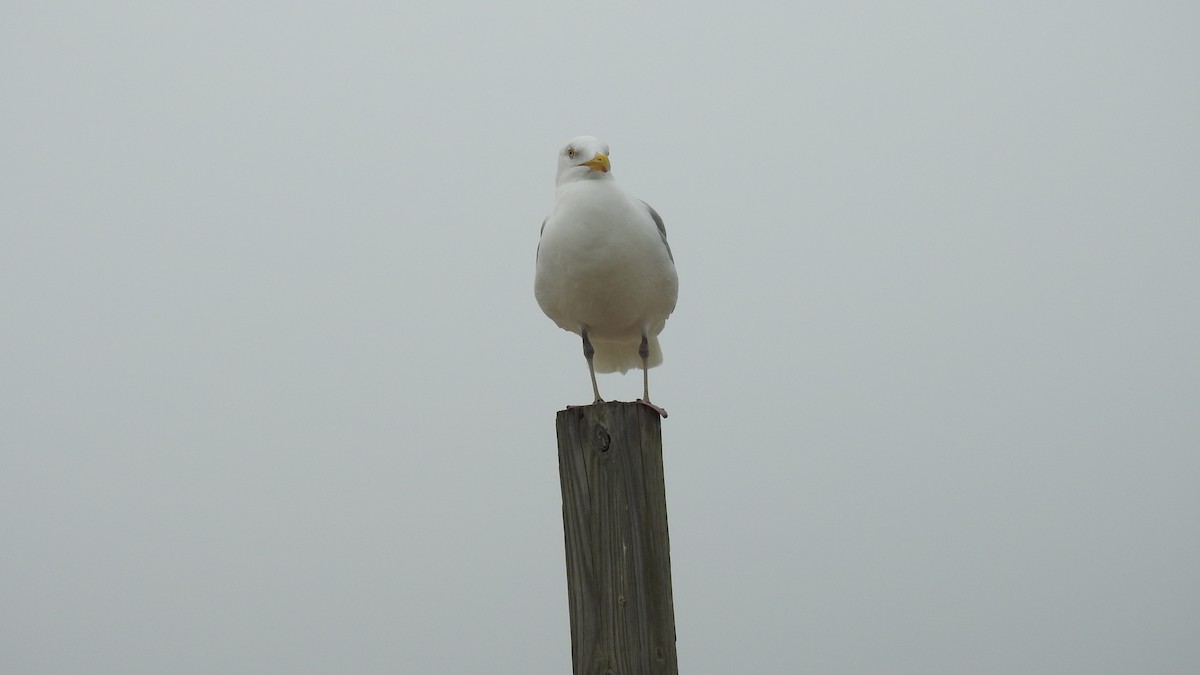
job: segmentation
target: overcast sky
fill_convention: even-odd
[[[646,6],[622,3],[287,3],[201,2],[9,3],[0,13],[0,665],[4,673],[498,673],[560,675],[571,668],[554,412],[592,396],[578,341],[542,315],[531,294],[538,229],[553,200],[557,149],[572,135],[595,134],[611,144],[614,176],[664,216],[680,274],[680,301],[662,336],[665,365],[650,372],[655,401],[671,411],[663,429],[681,673],[1096,674],[1200,673],[1200,48],[1196,2],[881,2]],[[638,374],[600,376],[604,396],[632,401],[642,389]]]

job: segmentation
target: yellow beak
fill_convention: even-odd
[[[596,153],[593,159],[581,164],[583,166],[587,166],[595,170],[607,173],[610,169],[610,162],[608,156],[601,153]]]

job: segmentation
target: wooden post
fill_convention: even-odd
[[[574,675],[678,675],[669,550],[669,543],[659,415],[638,403],[610,402],[560,411],[557,415],[558,453],[562,493],[573,668]]]

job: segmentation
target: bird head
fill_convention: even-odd
[[[580,136],[570,140],[559,152],[557,179],[558,184],[576,180],[609,177],[610,166],[608,145],[599,139],[591,136]]]

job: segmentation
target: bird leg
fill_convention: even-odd
[[[641,341],[639,348],[639,354],[641,358],[643,367],[644,400],[649,403],[648,384],[648,357],[649,353],[647,336],[643,335]]]
[[[594,395],[594,404],[604,402],[599,393],[593,363],[594,349],[588,337],[586,328],[581,330],[584,355],[587,361]]]
[[[666,410],[651,403],[649,398],[648,389],[648,358],[649,354],[648,337],[643,334],[639,348],[639,354],[642,360],[643,372],[644,398],[637,401],[650,408],[664,418],[668,416]]]

